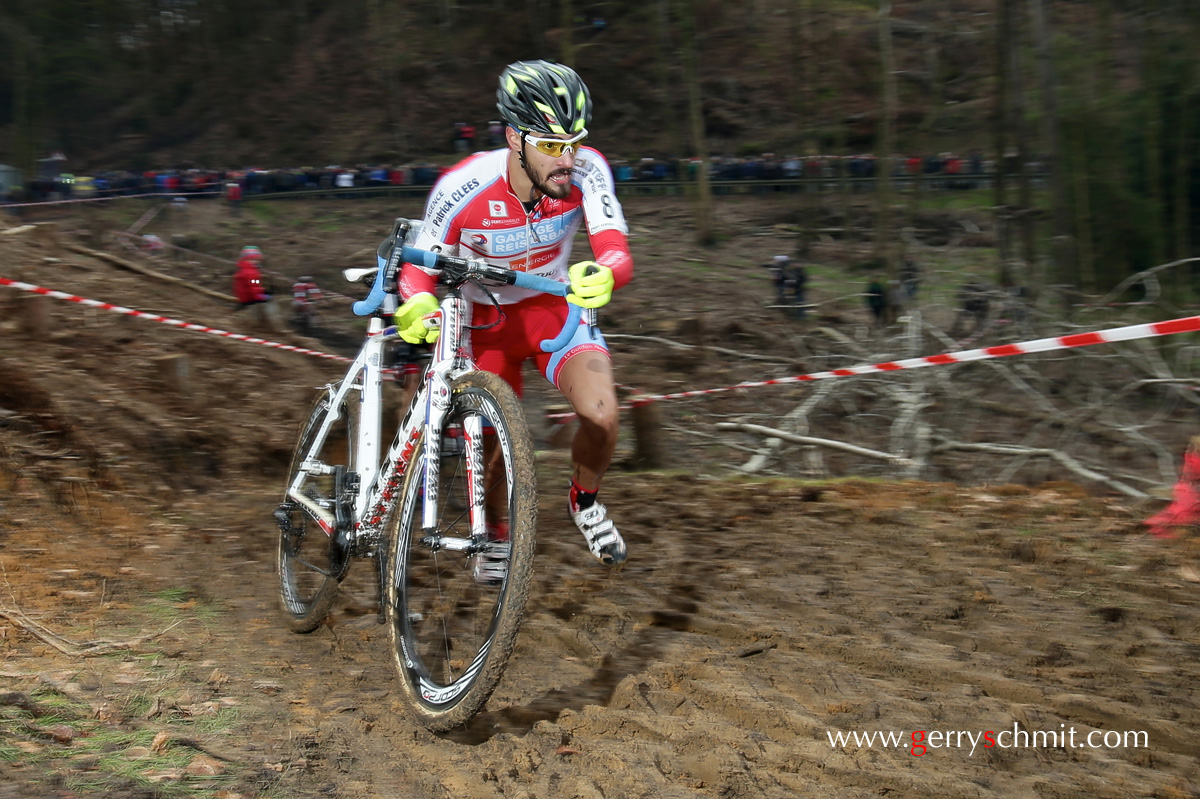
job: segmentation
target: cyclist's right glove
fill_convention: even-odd
[[[423,292],[414,295],[402,304],[393,315],[400,337],[409,344],[434,343],[440,335],[440,328],[428,326],[426,317],[438,311],[440,303],[433,294]]]

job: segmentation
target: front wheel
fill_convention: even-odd
[[[453,382],[451,404],[443,428],[437,479],[435,528],[422,529],[426,443],[424,438],[411,458],[390,537],[392,548],[386,605],[391,640],[402,689],[411,714],[428,729],[441,732],[465,723],[481,709],[499,682],[514,646],[525,607],[534,556],[537,504],[532,440],[513,390],[498,375],[473,371]],[[483,549],[493,555],[507,525],[507,566],[481,575],[472,562]],[[483,514],[482,504],[487,504],[489,537],[472,539],[471,517]],[[474,541],[470,550],[455,549],[451,542]],[[472,475],[483,472],[472,491]]]

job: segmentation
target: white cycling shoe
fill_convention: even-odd
[[[608,518],[605,506],[599,503],[595,503],[589,507],[576,511],[569,511],[572,519],[587,541],[591,553],[603,563],[609,566],[619,566],[625,562],[627,555],[625,542],[612,521]]]

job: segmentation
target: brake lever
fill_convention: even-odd
[[[597,336],[598,316],[598,311],[594,308],[589,308],[585,310],[585,320],[588,326],[590,339],[595,340]],[[585,270],[585,275],[597,274],[600,271],[598,267],[594,266],[588,266]]]

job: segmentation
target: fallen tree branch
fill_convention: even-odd
[[[140,266],[117,256],[85,247],[74,243],[65,243],[61,246],[71,251],[108,262],[126,270],[185,287],[191,290],[232,304],[237,302],[235,297],[208,289],[182,279],[160,273]]]
[[[0,616],[62,653],[72,657],[91,657],[110,653],[116,651],[129,650],[146,641],[162,635],[183,622],[177,621],[158,632],[150,633],[125,641],[116,641],[104,639],[80,643],[73,642],[38,623],[16,609],[0,607]]]
[[[907,466],[913,464],[910,459],[885,452],[869,449],[844,442],[798,435],[759,425],[744,423],[725,422],[714,425],[718,430],[735,430],[785,440],[795,443],[826,447],[880,460],[884,460],[899,465]]]
[[[1149,495],[1120,481],[1088,468],[1069,455],[1061,451],[1047,448],[1035,448],[1013,445],[959,442],[938,436],[934,452],[952,450],[1026,456],[1039,456],[1051,458],[1077,475],[1106,485],[1130,497],[1138,499],[1148,499]]]
[[[728,355],[744,360],[764,361],[799,366],[799,364],[795,359],[758,355],[744,351],[731,349],[708,345],[690,345],[659,337],[628,334],[617,334],[605,333],[603,337],[607,340],[620,340],[643,341],[663,344],[672,348],[684,350],[700,349]]]

